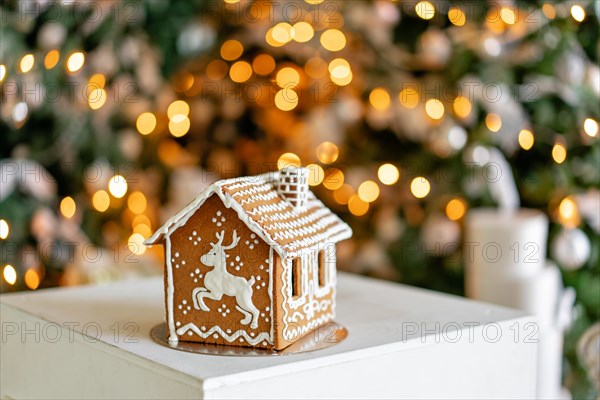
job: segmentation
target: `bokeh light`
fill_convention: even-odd
[[[277,168],[280,170],[287,167],[301,167],[301,161],[299,156],[294,153],[288,152],[289,153],[285,153],[280,156],[277,162]]]
[[[337,168],[330,168],[325,171],[325,177],[323,181],[323,186],[330,190],[336,190],[342,187],[344,183],[344,175],[342,171]]]
[[[312,186],[316,186],[323,182],[324,176],[324,171],[322,167],[320,165],[316,164],[310,164],[305,167],[309,170],[308,181],[309,185]]]
[[[581,5],[576,4],[571,7],[570,11],[572,16],[576,21],[581,22],[585,19],[586,15],[585,11]]]
[[[502,7],[500,11],[500,16],[502,20],[503,21],[508,25],[512,25],[516,23],[516,15],[515,11],[511,8],[507,7]]]
[[[110,204],[110,198],[108,194],[105,190],[99,190],[94,193],[94,194],[92,198],[92,204],[95,209],[100,212],[104,212],[109,208]]]
[[[338,203],[344,205],[348,204],[348,202],[351,196],[355,194],[354,188],[350,185],[346,183],[344,183],[341,187],[334,191],[333,196],[334,196],[334,200]]]
[[[189,116],[190,108],[188,104],[188,103],[182,100],[176,100],[170,104],[167,110],[167,114],[170,119],[174,118],[177,115]]]
[[[586,118],[583,125],[584,131],[587,135],[591,137],[595,137],[597,136],[599,131],[599,127],[598,122],[591,118]]]
[[[444,116],[445,110],[443,103],[437,99],[428,99],[425,105],[425,111],[429,117],[435,120],[439,120]]]
[[[308,60],[307,61],[304,66],[306,74],[314,79],[319,79],[323,77],[327,74],[328,66],[326,62],[322,58],[317,56],[318,57],[313,57]]]
[[[579,225],[580,221],[579,213],[576,202],[571,196],[566,196],[560,203],[558,209],[558,214],[560,222],[564,225],[570,228],[573,228]]]
[[[398,100],[400,105],[408,109],[414,109],[418,105],[419,101],[419,93],[415,89],[411,88],[406,88],[401,90],[398,96]]]
[[[128,247],[130,251],[134,254],[139,255],[143,254],[146,250],[146,247],[143,242],[144,242],[145,238],[139,233],[134,233],[129,237],[128,242]]]
[[[231,66],[229,73],[231,80],[235,82],[240,83],[247,81],[252,75],[252,69],[251,65],[247,62],[243,61],[238,61]]]
[[[525,150],[529,150],[533,147],[534,143],[534,137],[533,133],[529,130],[525,129],[523,129],[519,132],[518,139],[519,145]]]
[[[346,45],[346,39],[344,34],[340,30],[336,29],[328,29],[321,34],[320,41],[321,44],[325,49],[333,52],[342,50]]]
[[[126,194],[128,187],[126,180],[123,176],[119,175],[114,175],[109,181],[109,192],[116,198],[122,198]]]
[[[307,42],[313,38],[314,34],[314,30],[312,26],[308,23],[303,21],[301,21],[293,25],[293,40],[302,43]]]
[[[157,121],[155,115],[150,112],[145,112],[138,116],[136,123],[136,127],[139,133],[143,135],[147,135],[153,132],[156,127]]]
[[[17,277],[17,273],[15,269],[12,265],[8,264],[4,267],[3,274],[3,276],[5,280],[9,285],[13,285],[16,283]]]
[[[558,142],[554,144],[552,151],[552,156],[554,160],[557,164],[561,164],[566,160],[567,152],[566,148],[562,143]]]
[[[34,66],[35,58],[33,54],[25,54],[21,59],[19,66],[22,73],[26,73],[30,71],[33,67]]]
[[[317,146],[316,151],[316,155],[318,160],[323,164],[327,164],[335,162],[338,158],[339,154],[339,150],[337,146],[333,143],[328,141],[322,143]]]
[[[421,18],[425,20],[429,20],[433,18],[435,15],[435,8],[431,2],[427,1],[419,1],[415,6],[415,11],[417,15]]]
[[[281,22],[274,26],[271,31],[271,37],[275,42],[284,44],[290,42],[293,37],[293,27],[289,23],[285,22]]]
[[[371,180],[367,180],[359,185],[357,192],[360,199],[368,203],[373,202],[379,197],[380,191],[379,185],[375,182]]]
[[[260,54],[254,58],[252,65],[255,73],[262,76],[269,75],[275,69],[276,65],[275,61],[271,55],[265,54]]]
[[[465,215],[466,211],[466,204],[462,199],[458,198],[454,198],[448,202],[445,209],[447,217],[451,220],[456,221],[460,219]]]
[[[430,184],[428,180],[424,177],[415,177],[411,182],[410,188],[412,193],[415,197],[420,199],[425,197],[429,194],[430,190]]]
[[[60,210],[62,215],[67,218],[72,218],[74,215],[76,211],[76,204],[73,198],[69,196],[66,197],[61,200],[60,205]]]
[[[105,87],[106,81],[106,77],[101,73],[96,73],[89,78],[88,83],[91,89],[101,89]]]
[[[490,113],[486,115],[485,122],[487,128],[492,132],[497,132],[501,129],[502,125],[502,121],[499,115],[492,113]]]
[[[300,75],[296,69],[291,67],[284,67],[279,70],[276,75],[276,84],[282,88],[294,88],[300,84]]]
[[[57,50],[50,50],[46,55],[44,59],[44,65],[46,69],[51,69],[55,67],[58,63],[60,59],[60,52]]]
[[[353,194],[348,201],[348,208],[351,213],[356,216],[363,216],[368,212],[369,208],[369,203],[364,201],[357,195]]]
[[[5,239],[9,236],[10,230],[9,224],[8,224],[6,220],[2,219],[0,219],[0,239],[4,240]]]
[[[373,108],[380,110],[386,110],[390,105],[390,96],[387,90],[383,88],[379,87],[372,90],[369,96],[369,101]]]
[[[73,73],[79,71],[83,66],[85,61],[85,57],[83,53],[81,52],[74,52],[68,57],[67,62],[67,71]]]
[[[236,40],[226,40],[222,45],[220,50],[220,54],[223,59],[228,61],[232,61],[238,59],[242,54],[244,49],[242,44]]]
[[[100,88],[98,88],[91,91],[88,98],[88,102],[89,106],[92,110],[96,110],[101,108],[105,103],[107,99],[107,94],[105,90]]]
[[[191,124],[190,119],[186,115],[180,114],[175,114],[170,120],[168,125],[169,131],[174,137],[181,137],[187,134],[190,128]]]
[[[27,287],[32,290],[36,290],[39,286],[40,282],[40,278],[36,270],[35,270],[31,268],[26,271],[26,272],[24,276],[24,280]]]
[[[466,15],[459,7],[451,6],[448,12],[448,18],[451,23],[456,26],[464,26],[466,22]]]
[[[129,196],[127,200],[127,204],[129,209],[135,214],[142,214],[146,210],[147,204],[147,200],[144,194],[138,191],[133,191]]]
[[[289,111],[294,109],[298,104],[299,99],[297,94],[294,90],[285,88],[278,91],[275,96],[275,104],[277,108],[283,111]]]
[[[396,166],[392,164],[387,163],[380,166],[378,170],[378,177],[381,182],[386,185],[393,185],[399,180],[400,174],[399,170]]]
[[[463,96],[458,96],[454,99],[453,106],[453,110],[456,116],[460,118],[467,118],[470,114],[472,110],[472,105],[470,101],[467,97]]]
[[[208,63],[206,67],[206,75],[209,79],[217,81],[222,79],[226,76],[229,69],[228,64],[224,61],[220,59],[215,59]]]
[[[0,64],[0,81],[1,83],[4,79],[6,75],[6,66],[2,64]]]

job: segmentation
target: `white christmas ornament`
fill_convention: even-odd
[[[583,266],[589,258],[591,254],[591,244],[589,239],[585,233],[579,229],[576,228],[572,229],[565,229],[556,236],[552,242],[551,249],[552,256],[564,269],[571,270],[576,270]]]

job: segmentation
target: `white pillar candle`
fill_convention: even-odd
[[[530,209],[504,210],[489,208],[479,208],[469,212],[466,219],[465,247],[463,253],[467,270],[467,276],[484,276],[492,278],[501,277],[511,277],[516,278],[536,275],[544,268],[546,257],[546,246],[548,231],[548,220],[545,214],[537,210]],[[473,289],[467,285],[467,291]]]

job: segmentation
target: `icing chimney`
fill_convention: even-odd
[[[308,193],[308,176],[309,172],[307,168],[295,167],[285,167],[279,171],[279,179],[277,187],[278,193],[289,203],[296,209],[301,209],[306,206]]]

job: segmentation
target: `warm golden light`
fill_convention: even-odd
[[[34,65],[35,59],[33,54],[25,54],[27,55],[23,56],[20,62],[19,67],[20,65],[20,70],[22,73],[26,73],[30,71],[33,67]]]
[[[238,59],[242,54],[244,49],[242,44],[236,40],[228,40],[223,43],[220,50],[220,54],[223,59],[228,61],[232,61]]]
[[[168,107],[167,112],[167,116],[171,119],[178,115],[188,116],[190,111],[190,108],[188,103],[182,100],[176,100],[171,103]]]
[[[186,115],[180,114],[175,114],[170,120],[168,125],[169,131],[174,137],[181,137],[187,134],[190,128],[191,124],[190,119]]]
[[[445,110],[443,103],[437,99],[428,99],[425,105],[425,111],[429,117],[435,120],[439,120],[444,116]]]
[[[344,175],[342,171],[336,168],[331,168],[325,171],[325,177],[323,183],[324,187],[330,190],[336,190],[342,187],[344,183]]]
[[[418,105],[419,101],[419,93],[415,90],[411,88],[406,88],[401,90],[398,96],[398,100],[400,105],[408,109],[414,109]]]
[[[448,14],[448,18],[451,23],[456,26],[464,26],[466,22],[466,17],[465,13],[459,8],[454,6],[449,9]]]
[[[238,61],[231,66],[229,73],[231,80],[235,82],[240,83],[247,81],[251,77],[252,73],[252,69],[251,65],[247,62],[243,61]]]
[[[372,107],[379,110],[383,110],[387,109],[390,105],[390,100],[391,102],[390,96],[386,89],[379,87],[372,90],[369,96],[369,100]]]
[[[415,197],[420,199],[425,197],[429,194],[430,190],[430,183],[426,178],[422,177],[415,177],[411,182],[410,188],[412,193]]]
[[[374,202],[378,198],[380,193],[380,189],[378,184],[371,180],[367,180],[359,185],[357,192],[360,199],[368,203]]]
[[[39,286],[40,282],[40,278],[37,272],[33,269],[28,269],[25,274],[24,276],[24,280],[27,287],[32,290],[36,290]]]
[[[448,218],[453,221],[456,221],[462,218],[465,214],[466,210],[466,204],[462,199],[456,198],[451,200],[447,203],[445,211]]]
[[[60,59],[60,52],[57,50],[50,50],[46,55],[44,61],[44,65],[46,69],[51,69],[55,67],[58,63]]]
[[[327,74],[327,64],[322,58],[318,57],[312,57],[306,62],[304,67],[306,72],[311,78],[315,79],[319,79],[323,77]]]
[[[106,82],[106,78],[103,74],[99,73],[92,75],[88,81],[89,85],[91,89],[103,89],[105,86]]]
[[[4,267],[3,274],[3,276],[5,280],[9,285],[13,285],[15,284],[17,279],[17,275],[16,271],[12,265],[8,264]]]
[[[572,16],[576,21],[581,22],[585,19],[586,15],[585,11],[582,6],[581,6],[577,4],[572,6],[570,11]]]
[[[334,72],[330,76],[331,81],[338,86],[345,86],[349,85],[352,81],[353,77],[352,71],[348,68],[344,66],[339,66],[334,69]]]
[[[227,74],[229,68],[226,62],[220,59],[215,59],[210,62],[206,67],[206,74],[209,79],[214,80],[220,80],[224,78]]]
[[[100,212],[104,212],[109,208],[110,204],[110,198],[107,192],[103,190],[98,190],[100,191],[95,192],[92,198],[92,204],[96,210]]]
[[[400,174],[399,170],[396,166],[392,164],[387,163],[380,166],[378,170],[378,177],[381,182],[386,185],[393,185],[399,180]]]
[[[544,3],[546,4],[543,4],[542,9],[543,14],[549,19],[554,19],[556,16],[556,10],[554,6],[548,3]]]
[[[127,183],[124,177],[120,175],[115,175],[110,179],[109,184],[109,191],[114,197],[118,198],[122,198],[126,194],[128,187]]]
[[[470,101],[467,97],[463,96],[458,96],[454,99],[453,106],[453,110],[456,116],[460,118],[467,118],[470,114],[472,110],[472,105]]]
[[[558,212],[559,219],[562,224],[570,228],[573,228],[579,225],[580,219],[578,208],[576,203],[574,199],[570,196],[563,198],[559,205]]]
[[[265,54],[260,54],[254,58],[252,65],[255,73],[259,74],[264,76],[270,74],[274,70],[276,65],[275,61],[271,55]]]
[[[284,67],[279,70],[276,75],[276,84],[282,88],[293,88],[299,85],[300,81],[300,75],[297,70],[291,67]]]
[[[511,25],[515,24],[516,20],[516,14],[514,10],[508,7],[502,7],[500,11],[500,17],[507,25]]]
[[[75,52],[70,55],[67,60],[67,70],[72,73],[75,72],[79,71],[83,66],[85,61],[85,57],[83,53],[81,52]]]
[[[323,142],[317,146],[316,150],[316,154],[317,158],[321,163],[326,164],[332,163],[336,161],[339,155],[339,149],[334,143],[330,142]]]
[[[136,127],[140,134],[147,135],[153,132],[156,126],[157,121],[155,115],[149,112],[145,112],[138,116],[136,123]]]
[[[325,49],[333,52],[342,50],[346,45],[346,39],[344,34],[340,30],[336,29],[328,29],[321,34],[320,41],[321,44]]]
[[[500,117],[497,114],[491,113],[486,116],[485,121],[486,127],[492,132],[497,132],[501,129],[502,125],[502,121]]]
[[[525,150],[530,150],[533,146],[535,141],[534,136],[532,132],[526,129],[524,129],[519,132],[518,139],[519,145]]]
[[[6,69],[5,65],[1,64],[0,65],[0,81],[1,83],[4,79],[6,75]]]
[[[584,131],[588,136],[592,137],[596,137],[598,134],[599,130],[599,126],[598,122],[591,118],[586,118],[583,125]]]
[[[340,204],[344,205],[348,204],[348,202],[351,196],[355,193],[354,189],[351,185],[344,183],[339,189],[335,190],[333,194],[334,196],[335,201],[339,203]]]
[[[147,206],[147,202],[146,198],[144,194],[138,191],[133,191],[129,196],[127,200],[127,204],[129,209],[135,214],[141,214],[145,211]]]
[[[9,236],[10,229],[8,224],[6,220],[2,219],[0,219],[0,239],[4,240],[5,239]]]
[[[368,212],[369,208],[369,203],[364,201],[357,195],[353,194],[348,201],[348,208],[351,213],[356,216],[363,216]]]
[[[302,21],[293,25],[293,40],[302,43],[307,42],[313,38],[314,34],[314,30],[312,26],[306,22]]]
[[[313,5],[321,4],[324,0],[303,0],[307,3]]]
[[[294,32],[293,28],[290,24],[285,22],[281,22],[274,26],[272,30],[271,36],[276,42],[285,44],[292,40]]]
[[[73,198],[69,196],[63,198],[60,204],[60,210],[63,216],[67,218],[72,218],[74,215],[76,211],[76,204]]]
[[[107,94],[105,90],[103,89],[95,89],[90,92],[88,99],[88,102],[89,106],[92,110],[96,110],[101,108],[105,103],[107,99]]]
[[[275,104],[277,108],[283,111],[289,111],[294,109],[298,104],[299,99],[297,94],[294,90],[285,88],[277,92],[275,96]]]
[[[133,228],[133,232],[131,233],[138,233],[144,237],[144,238],[148,238],[152,235],[153,231],[150,226],[146,225],[147,224],[139,223],[141,224],[136,224]]]
[[[417,15],[421,18],[425,20],[429,20],[433,18],[435,15],[435,9],[433,5],[433,4],[428,1],[421,1],[415,5],[415,11]]]
[[[288,42],[281,42],[275,39],[274,32],[275,28],[272,28],[267,31],[265,35],[265,39],[266,43],[273,47],[280,47],[286,44]],[[278,36],[282,36],[284,35],[280,32],[279,31]]]
[[[141,234],[137,233],[134,233],[129,237],[128,242],[128,247],[130,251],[134,254],[139,255],[143,254],[146,250],[146,246],[143,243],[145,239]]]
[[[328,66],[328,70],[332,77],[339,79],[346,78],[351,72],[350,65],[346,59],[340,58],[336,58],[330,62]]]
[[[567,151],[565,146],[561,143],[557,142],[553,147],[552,152],[552,156],[554,160],[557,164],[562,164],[565,160],[567,155]]]
[[[299,156],[294,153],[288,152],[289,153],[285,153],[280,156],[277,162],[277,166],[279,170],[280,170],[287,167],[301,167],[301,161]]]
[[[316,164],[310,164],[305,167],[309,170],[308,181],[309,185],[312,186],[316,186],[323,182],[324,176],[324,171],[322,167],[320,165]]]

